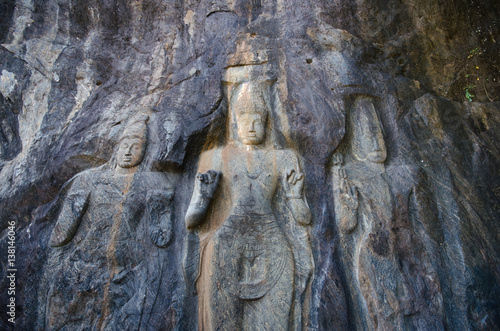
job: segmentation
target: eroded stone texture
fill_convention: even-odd
[[[49,265],[56,262],[54,252],[72,251],[80,228],[88,223],[92,194],[74,238],[62,247],[52,248],[49,242],[65,203],[85,201],[88,193],[74,185],[81,179],[98,186],[97,178],[112,178],[109,163],[129,119],[146,110],[150,116],[146,172],[167,174],[176,187],[172,207],[172,237],[166,248],[155,247],[145,226],[136,234],[158,256],[141,262],[142,276],[162,263],[155,303],[144,302],[144,314],[152,316],[149,329],[198,329],[198,298],[181,268],[186,245],[199,246],[199,234],[186,229],[184,219],[190,203],[202,152],[221,150],[227,143],[228,98],[239,81],[271,82],[267,135],[275,135],[279,148],[293,151],[305,176],[303,191],[311,213],[310,238],[315,268],[310,283],[305,321],[311,330],[358,329],[364,307],[353,305],[353,291],[341,250],[374,215],[366,210],[366,201],[377,202],[378,217],[389,216],[396,222],[383,224],[388,233],[389,257],[379,258],[369,245],[364,251],[375,260],[386,260],[397,281],[386,281],[409,290],[395,299],[408,329],[424,321],[443,323],[448,330],[500,328],[500,272],[499,205],[500,129],[498,42],[500,38],[498,1],[407,1],[383,0],[234,1],[114,0],[46,1],[10,0],[0,4],[0,219],[1,229],[0,252],[7,250],[7,222],[16,221],[17,269],[16,328],[24,331],[45,320],[47,311],[66,320],[65,307],[47,306]],[[376,167],[386,171],[372,177],[382,196],[358,183],[358,222],[350,236],[339,229],[337,171],[331,172],[334,152],[341,151],[354,96],[369,96],[380,120],[387,158]],[[7,305],[6,260],[1,259],[0,306]],[[153,193],[160,181],[147,176],[130,184]],[[130,285],[142,294],[152,288],[140,281],[134,285],[124,280],[124,287],[112,288],[120,291]],[[105,274],[93,274],[84,268],[79,274],[83,285]],[[127,309],[109,309],[106,323],[126,315]],[[388,305],[377,301],[383,293],[393,293],[393,288],[383,288],[369,299],[387,310]],[[278,199],[282,191],[279,183],[272,211],[280,210],[286,201]],[[356,176],[349,176],[350,154],[344,151],[346,177],[354,184]],[[129,317],[131,327],[144,323],[133,308]],[[0,314],[0,329],[10,328],[6,314]],[[138,205],[149,205],[148,195],[135,196]],[[147,224],[149,212],[144,206],[139,224]],[[87,319],[98,322],[98,312],[88,309]],[[223,173],[214,200],[223,192],[225,177]],[[129,215],[112,209],[101,211],[106,215]],[[397,318],[384,317],[382,323],[396,323]],[[385,282],[372,279],[368,276],[371,287]],[[123,192],[122,184],[117,184],[113,194]],[[63,264],[52,269],[61,276]],[[413,295],[415,306],[404,306]],[[374,236],[373,242],[384,242],[383,236]],[[402,234],[391,237],[397,227]],[[285,249],[295,249],[288,240]],[[372,217],[360,222],[359,215]],[[130,260],[138,258],[130,249]]]

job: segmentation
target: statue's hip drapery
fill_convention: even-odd
[[[292,251],[282,231],[273,215],[246,214],[248,215],[230,215],[220,228],[200,242],[201,268],[197,286],[199,298],[200,330],[238,330],[254,329],[265,330],[283,327],[285,330],[289,326],[293,295],[290,286],[294,281],[294,265]]]

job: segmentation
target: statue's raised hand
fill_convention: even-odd
[[[216,189],[217,189],[222,173],[212,170],[208,170],[206,174],[198,173],[195,182],[195,190],[201,197],[211,199],[213,198]]]
[[[206,174],[198,173],[196,176],[193,197],[191,201],[185,217],[186,227],[189,229],[194,229],[202,223],[219,183],[222,173],[210,169]]]
[[[333,165],[332,170],[336,184],[338,185],[340,201],[344,206],[350,209],[357,209],[358,205],[358,193],[357,189],[350,181],[344,168],[344,159],[342,153],[335,153],[333,156]]]
[[[358,197],[358,191],[356,187],[350,182],[347,176],[345,169],[341,168],[339,170],[339,194],[341,201],[341,203],[345,206],[350,210],[357,210],[359,202]]]
[[[287,198],[302,198],[302,192],[304,185],[304,174],[296,172],[294,169],[290,169],[285,171],[283,175],[282,180],[283,188],[285,192]]]
[[[344,168],[344,161],[342,153],[337,153],[333,155],[333,165],[332,169],[334,180],[334,185],[336,185],[338,189],[338,194],[335,210],[341,231],[345,233],[351,233],[357,227],[357,217],[359,202],[359,197],[357,188],[350,181]]]

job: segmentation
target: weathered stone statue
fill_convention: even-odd
[[[197,229],[199,237],[199,254],[188,250],[186,269],[188,280],[195,281],[198,295],[199,330],[289,330],[302,328],[302,316],[307,314],[303,295],[312,275],[313,263],[309,235],[311,215],[303,194],[304,176],[299,167],[297,158],[291,150],[276,149],[272,145],[270,131],[269,102],[262,86],[255,83],[242,83],[234,89],[229,101],[228,141],[224,147],[204,152],[201,157],[192,197],[185,219],[187,228],[192,231]]]
[[[172,236],[172,207],[173,189],[167,177],[163,173],[146,171],[147,164],[144,160],[148,143],[147,117],[143,116],[130,124],[123,133],[113,159],[102,167],[86,171],[75,176],[70,183],[49,242],[53,248],[50,254],[46,276],[50,285],[47,297],[44,328],[50,330],[65,328],[73,330],[94,329],[140,329],[149,326],[151,312],[162,281],[162,261],[158,261],[158,251],[167,246]]]
[[[334,154],[332,167],[336,218],[340,236],[340,254],[348,290],[348,298],[354,326],[361,330],[414,329],[444,329],[444,315],[440,291],[440,279],[435,267],[440,261],[435,247],[442,241],[442,232],[437,224],[431,203],[423,191],[423,176],[417,169],[401,165],[385,168],[387,154],[381,127],[371,96],[354,96],[348,116],[346,142],[343,148],[345,156],[340,152]]]

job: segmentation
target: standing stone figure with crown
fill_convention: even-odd
[[[381,122],[376,111],[372,96],[357,95],[352,98],[348,114],[346,139],[334,155],[332,168],[336,217],[340,240],[338,250],[346,281],[348,304],[352,312],[352,325],[361,330],[409,329],[414,330],[444,330],[444,314],[440,286],[443,275],[439,269],[439,242],[442,242],[443,232],[435,216],[431,195],[425,191],[426,187],[421,169],[397,163],[386,166],[387,154]]]
[[[302,328],[301,318],[308,313],[302,305],[302,296],[309,283],[313,268],[309,234],[311,214],[303,194],[304,176],[299,167],[298,159],[292,150],[275,148],[273,142],[270,104],[264,83],[245,82],[235,86],[229,98],[229,117],[227,127],[226,145],[203,153],[200,160],[191,201],[185,217],[187,229],[199,233],[199,253],[187,252],[187,276],[194,282],[198,296],[198,322],[200,330],[298,330]]]
[[[173,187],[165,174],[151,171],[151,160],[147,153],[148,141],[148,116],[143,115],[133,119],[125,129],[111,160],[102,166],[79,173],[67,183],[60,194],[59,213],[49,243],[52,248],[43,281],[49,284],[48,293],[42,299],[46,301],[46,311],[40,313],[39,329],[58,330],[63,326],[71,330],[94,329],[120,329],[124,324],[131,329],[147,328],[156,322],[152,316],[154,308],[154,301],[161,288],[162,274],[166,261],[162,261],[160,251],[169,244],[172,230],[172,209]]]

